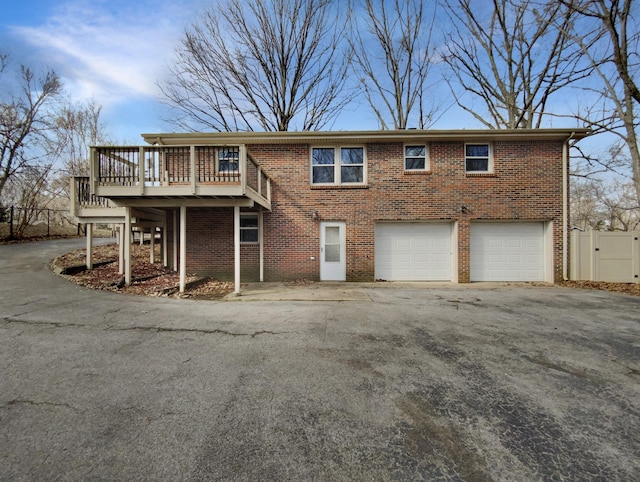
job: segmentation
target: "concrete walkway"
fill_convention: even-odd
[[[382,289],[393,290],[447,290],[452,291],[477,290],[481,291],[503,289],[552,288],[553,285],[541,283],[534,285],[523,283],[502,283],[488,282],[468,284],[464,284],[437,282],[370,282],[311,282],[307,283],[269,282],[257,283],[242,283],[240,295],[232,293],[224,297],[226,301],[354,301],[362,302],[372,301],[371,292]]]

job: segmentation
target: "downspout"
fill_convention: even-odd
[[[568,250],[569,228],[569,215],[568,194],[569,144],[570,140],[574,137],[575,133],[573,131],[563,144],[562,154],[563,172],[563,208],[563,244],[562,267],[562,272],[563,280],[568,280]]]

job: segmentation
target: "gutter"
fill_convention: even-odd
[[[563,184],[563,204],[562,208],[563,212],[562,216],[563,244],[562,267],[562,272],[563,280],[568,280],[568,260],[569,218],[568,190],[569,188],[568,184],[569,154],[569,142],[574,138],[575,132],[572,132],[563,144],[562,154],[563,172],[563,176],[562,180]]]
[[[389,130],[367,131],[322,131],[248,132],[214,132],[176,133],[147,133],[141,134],[144,141],[150,144],[163,145],[190,145],[279,144],[326,144],[350,142],[369,143],[397,142],[454,141],[467,141],[471,139],[480,139],[484,141],[515,140],[564,140],[568,134],[572,138],[578,139],[584,137],[589,133],[589,129],[460,129],[458,130]]]

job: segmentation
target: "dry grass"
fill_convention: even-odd
[[[8,223],[0,223],[0,244],[37,241],[56,238],[77,237],[78,233],[77,226],[66,224],[61,226],[53,223],[48,228],[46,224],[42,223],[33,225],[27,227],[23,236],[17,239],[9,239],[10,229]],[[111,237],[113,234],[111,229],[94,229],[94,237]]]

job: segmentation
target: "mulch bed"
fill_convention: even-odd
[[[167,296],[184,298],[207,299],[219,299],[234,291],[233,283],[209,279],[202,279],[195,275],[186,275],[187,288],[185,293],[178,293],[179,281],[179,274],[171,269],[163,267],[160,262],[150,264],[150,245],[131,244],[132,283],[128,286],[122,286],[122,276],[118,272],[118,245],[110,245],[94,247],[93,252],[93,260],[95,267],[91,270],[82,270],[73,274],[63,274],[65,268],[85,266],[86,256],[86,249],[80,249],[70,252],[58,257],[52,261],[51,267],[65,278],[80,285],[93,289],[149,296]],[[155,260],[161,260],[160,246],[156,245]]]

